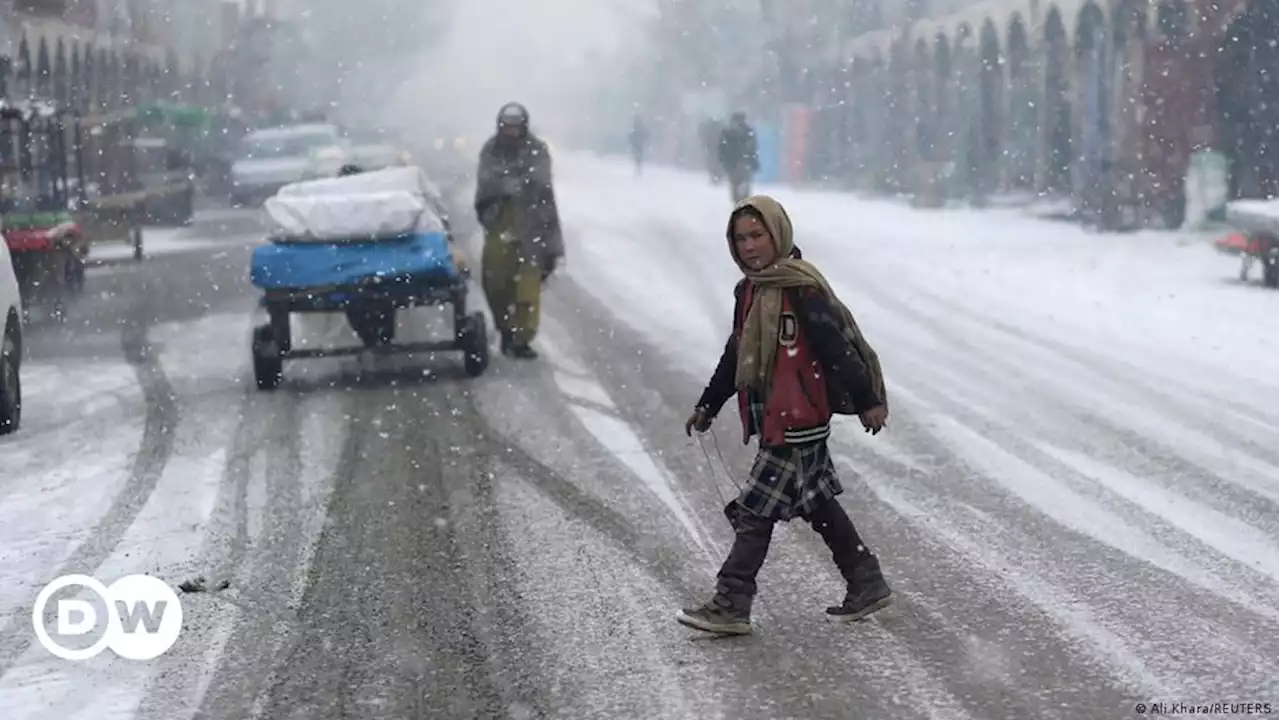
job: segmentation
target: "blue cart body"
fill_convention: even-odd
[[[391,301],[400,306],[439,302],[458,290],[465,280],[453,260],[445,233],[423,233],[365,242],[322,243],[310,242],[275,242],[254,249],[250,273],[252,285],[265,291],[264,303],[283,297],[294,298],[290,304],[313,305],[296,310],[338,310],[353,301],[377,298]]]

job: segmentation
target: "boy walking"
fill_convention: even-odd
[[[761,445],[746,488],[724,510],[735,531],[735,541],[718,575],[714,597],[701,607],[682,610],[676,620],[689,627],[720,634],[748,634],[757,576],[767,554],[775,522],[800,518],[810,523],[823,539],[847,585],[844,601],[825,610],[831,617],[858,621],[891,603],[891,590],[883,578],[877,557],[866,547],[836,496],[843,492],[827,447],[832,414],[858,414],[865,429],[875,435],[885,427],[888,402],[877,356],[862,336],[851,314],[833,293],[822,274],[802,257],[793,243],[791,222],[783,206],[768,196],[745,198],[731,213],[727,234],[730,252],[745,276],[735,289],[734,327],[713,375],[686,424],[686,433],[707,431],[722,406],[736,394],[745,444],[756,435]]]

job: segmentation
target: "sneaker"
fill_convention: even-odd
[[[892,592],[882,576],[877,575],[862,583],[856,590],[850,589],[847,593],[845,599],[840,605],[827,607],[826,613],[833,618],[848,622],[861,621],[873,613],[890,605],[892,601]]]
[[[751,634],[752,630],[749,614],[713,600],[695,609],[682,609],[676,618],[679,623],[688,627],[707,632],[724,635],[742,635]]]

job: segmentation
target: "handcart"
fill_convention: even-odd
[[[399,167],[369,173],[293,184],[282,189],[264,205],[277,228],[267,244],[254,249],[251,282],[263,291],[262,303],[270,319],[253,330],[252,353],[256,383],[260,389],[273,389],[282,381],[284,360],[363,354],[462,351],[467,375],[482,375],[490,361],[485,314],[467,311],[469,271],[466,259],[454,244],[435,189],[419,167]],[[293,313],[326,313],[343,312],[364,346],[340,348],[297,349],[292,342],[289,319]],[[454,338],[427,342],[395,343],[396,315],[400,308],[452,305]]]
[[[1236,231],[1216,241],[1215,246],[1222,253],[1241,256],[1240,280],[1247,281],[1254,262],[1261,264],[1264,283],[1275,288],[1280,282],[1280,251],[1277,246],[1280,235],[1280,199],[1273,198],[1265,200],[1238,200],[1227,203],[1226,212],[1226,222]]]

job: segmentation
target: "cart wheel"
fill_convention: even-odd
[[[1267,286],[1274,288],[1280,286],[1280,267],[1278,267],[1275,260],[1273,258],[1264,264],[1264,281]]]
[[[259,325],[254,330],[252,346],[253,366],[257,388],[264,390],[275,389],[282,380],[283,362],[271,325]]]
[[[5,323],[0,340],[0,436],[16,432],[20,426],[22,405],[20,371],[21,357],[21,349],[18,324],[11,319]]]
[[[487,334],[487,325],[483,313],[476,313],[468,317],[467,327],[464,337],[460,339],[460,345],[464,353],[464,367],[469,376],[476,377],[484,373],[488,366],[490,358]]]
[[[65,269],[66,282],[67,288],[72,295],[81,295],[85,286],[86,270],[84,260],[77,256],[73,255]]]

